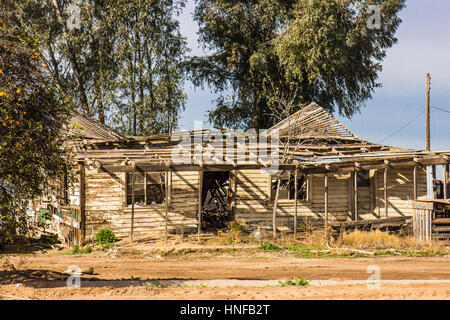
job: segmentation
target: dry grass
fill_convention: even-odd
[[[378,230],[369,232],[357,230],[350,233],[343,234],[340,240],[338,240],[337,245],[344,246],[348,246],[356,248],[385,248],[406,249],[410,248],[423,249],[444,249],[443,245],[436,241],[428,243],[419,242],[410,236],[401,236],[385,232]]]

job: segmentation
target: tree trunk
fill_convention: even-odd
[[[82,106],[84,113],[88,115],[89,113],[89,109],[88,102],[83,82],[80,75],[77,61],[75,51],[72,45],[68,39],[68,34],[65,22],[62,17],[60,8],[57,0],[49,0],[55,9],[56,18],[62,29],[67,44],[70,63],[72,68],[74,79],[78,90],[79,96]]]

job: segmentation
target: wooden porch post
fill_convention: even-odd
[[[167,242],[168,234],[168,220],[169,202],[169,172],[170,171],[166,170],[165,175],[165,203],[166,201],[165,210],[165,242]]]
[[[200,242],[201,228],[201,224],[202,202],[202,196],[203,178],[203,172],[201,169],[199,172],[199,185],[198,192],[199,190],[198,197],[198,242]]]
[[[413,194],[414,200],[417,200],[417,166],[418,165],[414,166],[413,173]]]
[[[354,184],[354,221],[357,221],[358,219],[359,212],[358,203],[358,171],[354,171],[354,177],[353,175],[354,181],[353,180]]]
[[[443,187],[444,189],[444,199],[448,199],[448,191],[449,173],[449,164],[444,164],[443,167],[444,183]]]
[[[327,235],[328,233],[328,173],[325,173],[324,186],[325,192],[324,196],[325,196],[324,204],[325,202],[325,231]]]
[[[374,192],[374,205],[373,212],[376,214],[377,218],[380,218],[378,202],[378,186],[377,182],[378,176],[378,170],[374,170],[374,180],[373,178],[374,184],[374,188],[373,186]]]
[[[433,185],[432,183],[433,187],[433,199],[437,199],[437,195],[436,180],[436,165],[432,165],[432,177]]]
[[[298,169],[296,166],[295,173],[295,203],[294,222],[294,240],[298,239],[297,238],[297,223],[298,205]]]
[[[79,162],[80,180],[79,190],[80,194],[80,204],[79,202],[80,208],[80,226],[81,236],[82,240],[84,240],[86,236],[86,216],[85,212],[86,194],[85,189],[86,191],[85,174],[85,169],[84,162]]]
[[[388,167],[386,166],[384,170],[384,193],[385,211],[385,218],[388,218],[388,203],[387,186],[387,179]]]
[[[131,242],[133,242],[134,238],[134,215],[135,197],[135,170],[133,167],[132,174],[132,195],[131,220]]]

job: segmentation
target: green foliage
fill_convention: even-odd
[[[372,94],[375,88],[381,85],[377,81],[385,51],[396,42],[394,35],[401,21],[397,14],[404,6],[405,0],[354,0],[334,1],[324,0],[280,1],[267,0],[255,1],[198,0],[194,18],[199,24],[199,41],[212,53],[202,57],[193,57],[190,61],[192,82],[197,85],[208,84],[221,93],[214,109],[209,112],[209,118],[215,125],[259,129],[271,127],[275,120],[270,117],[272,108],[277,104],[276,97],[288,95],[298,89],[298,96],[294,98],[297,108],[314,100],[331,112],[336,110],[350,118]],[[382,24],[381,29],[369,29],[367,23],[372,12],[367,10],[369,4],[380,5]],[[233,101],[227,101],[224,94],[233,96]]]
[[[227,223],[228,227],[226,231],[219,231],[218,233],[217,240],[222,244],[230,244],[244,242],[248,242],[248,240],[244,235],[245,231],[245,227],[244,224],[238,221],[232,221]]]
[[[44,190],[53,187],[48,183],[51,178],[59,176],[65,169],[65,162],[69,155],[61,147],[64,138],[61,134],[61,128],[67,122],[70,111],[65,101],[59,97],[56,91],[55,84],[45,71],[45,63],[42,59],[41,51],[42,47],[35,35],[18,24],[10,9],[10,1],[1,1],[0,6],[0,122],[0,208],[3,218],[0,228],[7,229],[6,233],[0,231],[0,238],[10,237],[9,232],[23,234],[29,230],[29,221],[26,214],[27,200],[43,194]]]
[[[280,286],[284,287],[295,286],[307,286],[311,283],[310,282],[306,280],[302,277],[297,278],[299,279],[293,280],[279,281]]]
[[[112,243],[116,241],[116,238],[112,230],[108,229],[102,229],[95,235],[95,239],[94,239],[96,244],[105,245],[111,244]]]
[[[260,243],[260,249],[264,251],[279,251],[282,249],[277,245],[267,241]]]
[[[70,1],[21,0],[10,2],[11,9],[24,25],[39,32],[39,40],[43,44],[45,57],[49,63],[48,72],[58,85],[61,94],[71,98],[73,103],[90,115],[97,116],[100,121],[115,127],[123,133],[133,135],[143,135],[171,131],[178,126],[179,114],[184,108],[186,96],[183,91],[184,75],[181,63],[187,50],[185,38],[181,36],[176,18],[184,6],[185,0],[143,0],[137,1],[119,0],[74,2],[80,10],[79,28],[67,28],[65,21],[70,19],[68,7],[74,3]],[[61,22],[58,16],[58,10],[61,14]]]
[[[92,252],[92,248],[89,246],[82,248],[80,248],[77,244],[76,247],[75,245],[70,253],[72,255],[84,254],[88,254]]]
[[[229,223],[228,224],[228,231],[231,232],[238,234],[242,234],[245,232],[245,228],[244,224],[238,221],[233,221]]]

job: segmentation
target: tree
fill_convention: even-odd
[[[29,226],[26,214],[27,199],[32,199],[42,194],[50,178],[58,176],[65,171],[67,154],[62,147],[64,138],[61,130],[67,121],[70,111],[65,101],[61,100],[56,91],[56,85],[44,70],[48,67],[42,60],[39,42],[34,35],[25,31],[11,13],[10,7],[5,0],[0,5],[0,211],[9,231],[27,231]],[[4,229],[1,234],[3,238],[9,235]]]
[[[216,107],[209,112],[209,120],[219,126],[262,129],[274,124],[268,115],[271,106],[277,102],[272,89],[273,83],[277,89],[276,94],[287,94],[298,88],[297,107],[315,100],[329,112],[337,111],[342,115],[350,117],[372,96],[374,89],[380,85],[377,81],[386,49],[392,46],[397,40],[394,36],[400,22],[397,14],[404,6],[405,0],[343,0],[339,1],[317,0],[279,0],[275,1],[263,0],[242,1],[220,0],[198,0],[194,18],[199,24],[200,43],[212,53],[202,57],[193,57],[190,61],[191,77],[195,85],[209,84],[220,94]],[[381,28],[373,28],[368,22],[373,14],[368,5],[379,5],[381,17]],[[227,90],[231,91],[234,98],[230,105],[225,102],[224,94]]]
[[[131,2],[123,0],[117,2],[117,9],[114,13],[117,29],[117,60],[121,66],[118,76],[118,90],[117,94],[120,99],[116,99],[114,123],[119,127],[122,132],[132,135],[144,135],[170,132],[178,126],[179,114],[184,108],[186,96],[183,91],[184,77],[182,64],[187,50],[185,38],[179,33],[179,23],[174,18],[184,6],[184,1],[163,0],[159,1],[143,0]]]
[[[183,110],[186,98],[183,90],[184,76],[181,62],[187,49],[185,40],[179,32],[179,25],[175,18],[184,5],[185,0],[140,0],[136,1],[114,0],[107,1],[97,0],[74,1],[40,0],[22,0],[13,7],[13,11],[30,30],[37,30],[43,44],[43,56],[50,67],[48,70],[59,85],[61,93],[68,97],[88,115],[97,117],[101,122],[112,125],[125,134],[140,135],[171,131],[177,127],[180,111]],[[76,17],[78,23],[72,28],[67,28],[67,22]],[[76,12],[69,10],[75,6]]]

